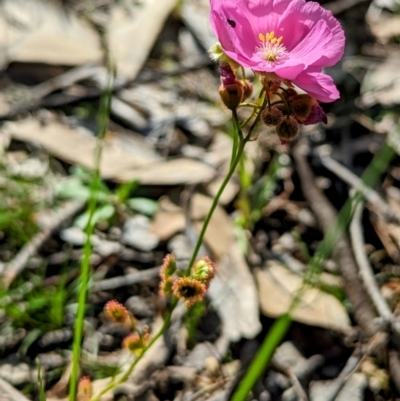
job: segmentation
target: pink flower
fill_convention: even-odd
[[[333,17],[331,12],[323,9],[318,3],[301,0],[211,0],[211,24],[225,54],[241,65],[251,69],[256,72],[273,73],[282,79],[288,80],[318,100],[325,102],[332,102],[340,97],[331,77],[322,73],[322,68],[334,65],[340,60],[343,54],[345,41],[344,33],[339,22]]]

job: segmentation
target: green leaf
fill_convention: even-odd
[[[56,192],[58,196],[63,198],[80,200],[85,201],[89,200],[90,194],[90,188],[84,185],[81,180],[75,177],[72,177],[65,182],[56,187]],[[99,191],[97,195],[97,200],[100,202],[107,202],[110,198],[110,194],[107,187],[102,186]]]
[[[37,357],[36,361],[38,376],[38,384],[40,399],[40,401],[46,401],[45,387],[43,382],[42,375],[43,372],[41,364],[39,359]]]
[[[158,211],[158,202],[151,199],[138,197],[136,198],[131,198],[126,201],[127,205],[133,210],[141,214],[151,217]]]
[[[76,199],[84,201],[88,200],[90,195],[90,191],[88,187],[84,186],[81,181],[77,178],[74,177],[61,184],[56,187],[56,192],[58,196],[69,199]]]
[[[113,205],[109,204],[107,204],[100,207],[94,212],[93,216],[93,220],[92,222],[94,225],[101,221],[108,221],[113,217],[115,213],[115,209]],[[88,223],[89,219],[89,212],[85,212],[77,217],[74,222],[74,225],[82,229],[83,230],[85,229]]]
[[[34,329],[28,333],[26,337],[23,340],[19,348],[18,353],[18,354],[22,355],[26,355],[27,352],[30,346],[39,338],[42,333],[41,329],[36,328],[38,329]]]

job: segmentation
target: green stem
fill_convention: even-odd
[[[238,108],[249,107],[250,107],[257,110],[260,109],[260,105],[258,105],[254,103],[241,103],[238,107]]]
[[[245,139],[246,142],[253,139],[250,138],[253,132],[257,126],[261,118],[261,112],[259,112],[256,117],[251,126]],[[264,110],[264,109],[268,103],[269,105],[269,99],[266,95],[262,102],[261,109],[259,110]]]
[[[241,66],[240,69],[241,67],[242,80],[244,81],[246,78],[245,70],[244,67]]]
[[[270,330],[267,337],[268,341],[264,340],[262,345],[258,351],[256,356],[252,362],[250,367],[231,400],[232,401],[244,401],[254,386],[261,375],[268,366],[264,361],[270,361],[275,351],[288,331],[290,327],[291,321],[290,315],[286,314],[275,321]]]
[[[74,331],[74,335],[71,376],[69,391],[69,401],[76,401],[76,396],[79,377],[79,370],[81,351],[81,345],[84,328],[84,322],[86,306],[86,301],[90,271],[90,260],[92,252],[92,245],[91,238],[93,234],[95,224],[93,218],[96,210],[97,202],[97,197],[100,185],[100,165],[104,139],[108,124],[111,96],[112,81],[108,86],[105,90],[102,97],[99,112],[99,127],[98,138],[96,144],[94,165],[95,169],[90,188],[90,197],[88,205],[89,214],[86,229],[86,238],[83,251],[83,258],[81,264],[81,269],[79,279],[78,305]]]
[[[213,200],[212,204],[208,213],[205,219],[200,233],[187,268],[185,274],[186,275],[190,274],[190,270],[196,259],[204,238],[205,233],[207,229],[212,216],[219,202],[219,200],[226,186],[229,182],[238,164],[241,159],[245,145],[249,141],[241,135],[239,135],[239,143],[237,152],[234,159],[231,163],[230,168],[226,176]]]
[[[239,137],[240,127],[238,118],[236,110],[232,110],[232,116],[234,129],[233,138],[232,150],[231,157],[230,166],[231,168],[233,162],[234,162],[238,147]]]

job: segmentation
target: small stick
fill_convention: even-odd
[[[161,266],[156,267],[132,273],[124,276],[120,276],[108,279],[103,280],[93,284],[92,291],[103,291],[115,289],[134,284],[139,283],[145,280],[151,279],[158,276]]]
[[[361,202],[356,206],[350,228],[351,239],[354,255],[359,268],[359,272],[368,293],[376,309],[385,322],[388,323],[392,320],[392,312],[386,301],[383,297],[374,277],[374,273],[365,252],[364,241],[361,223],[363,204]]]
[[[348,359],[343,369],[337,378],[328,386],[327,385],[327,390],[325,396],[325,401],[334,401],[340,391],[345,383],[350,374],[354,372],[358,366],[362,358],[359,348],[356,348],[352,355]]]
[[[375,205],[379,213],[389,222],[394,222],[400,225],[400,215],[393,210],[387,202],[374,190],[366,186],[361,179],[331,157],[320,152],[318,155],[323,165],[332,172],[349,185],[361,192],[367,201]]]
[[[6,401],[29,401],[26,397],[7,382],[1,378],[0,379],[0,386],[1,400]]]

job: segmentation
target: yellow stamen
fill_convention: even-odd
[[[260,53],[262,54],[262,58],[269,62],[275,62],[279,60],[281,56],[286,50],[283,44],[281,44],[283,40],[283,36],[277,37],[276,38],[275,33],[276,32],[272,31],[265,34],[259,33],[258,37],[262,44],[258,49],[260,49]]]

